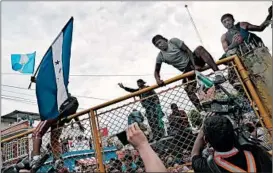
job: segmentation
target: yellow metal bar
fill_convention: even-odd
[[[10,141],[14,139],[22,137],[26,135],[28,135],[34,132],[35,130],[35,128],[31,128],[33,129],[30,129],[27,131],[13,136],[5,139],[0,141],[2,142],[1,143],[9,142]]]
[[[104,165],[103,166],[103,161],[102,150],[100,142],[99,131],[97,127],[96,118],[96,116],[94,110],[91,110],[90,113],[90,118],[93,134],[95,146],[96,156],[98,157],[96,157],[98,161],[99,166],[99,170],[101,170],[98,172],[105,172]]]
[[[266,127],[270,132],[271,135],[272,124],[271,119],[261,101],[251,81],[250,80],[246,70],[245,69],[240,60],[238,56],[237,55],[234,59],[234,61],[242,78],[252,97],[254,101],[255,101],[258,108],[263,121]]]
[[[108,106],[128,99],[139,95],[151,90],[161,87],[156,84],[149,87],[133,93],[125,95],[126,96],[120,97],[115,99],[104,103],[93,107],[89,109],[85,110],[75,114],[68,117],[68,119],[72,119],[73,118],[89,112],[92,110],[97,110]],[[166,85],[177,81],[193,75],[194,73],[194,71],[190,71],[190,72],[179,75],[169,79],[163,82],[166,84]],[[217,65],[220,65],[231,61],[237,56],[230,56],[230,57],[222,59],[216,62]],[[202,71],[206,70],[210,68],[209,66],[205,66],[201,71]]]
[[[68,119],[72,119],[79,116],[89,113],[92,110],[96,110],[109,106],[109,105],[117,103],[139,95],[144,93],[153,89],[159,88],[159,86],[158,85],[154,85],[149,87],[133,93],[131,94],[126,95],[110,101],[93,107],[76,113],[66,118]],[[169,79],[163,82],[166,84],[166,85],[177,81],[182,79],[193,75],[194,73],[192,70],[191,72],[185,73]],[[29,131],[22,134],[17,135],[13,137],[8,138],[0,142],[7,142],[16,138],[18,138],[28,134],[31,134],[34,130],[34,129],[31,131]],[[219,65],[232,61],[236,56],[231,56],[218,61],[217,60],[216,64]],[[206,70],[210,68],[211,67],[206,66],[201,70],[200,71]]]
[[[91,109],[96,110],[103,108],[108,106],[119,102],[133,97],[137,96],[146,92],[160,87],[157,84],[133,93],[131,94],[129,94],[107,102],[96,106],[91,108]],[[176,76],[165,81],[164,82],[166,85],[177,81],[193,75],[194,73],[194,71],[189,71],[191,72],[184,73],[180,75]],[[218,65],[223,64],[229,62],[233,60],[235,56],[231,56],[231,57],[226,58],[218,61],[217,64]],[[201,70],[199,71],[201,71],[211,68],[207,66]]]

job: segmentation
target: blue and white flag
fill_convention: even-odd
[[[36,79],[36,93],[39,110],[40,115],[42,120],[57,118],[59,114],[59,109],[62,104],[68,97],[68,89],[67,89],[69,77],[70,60],[72,39],[73,27],[73,16],[64,27],[61,32],[49,48],[46,53],[42,60]]]
[[[35,52],[28,54],[11,54],[11,62],[12,68],[14,71],[18,71],[25,74],[32,74],[34,71],[35,62],[36,50]]]

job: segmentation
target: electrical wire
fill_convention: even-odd
[[[88,96],[75,95],[75,97],[83,98],[92,99],[106,101],[108,101],[108,99],[94,97]],[[36,89],[29,89],[21,87],[20,87],[9,85],[2,84],[2,86],[7,87],[13,88],[26,90],[30,90],[34,91]]]
[[[37,105],[37,102],[33,100],[30,100],[19,97],[15,97],[11,96],[1,95],[1,98],[4,99],[18,102],[23,103],[34,105]],[[79,107],[78,109],[82,110],[86,110],[88,108],[83,108]]]
[[[36,97],[36,96],[32,94],[28,94],[19,92],[12,91],[3,89],[1,89],[2,91],[16,94],[24,95],[29,96]]]
[[[130,75],[124,74],[72,74],[68,76],[75,77],[124,77],[127,76],[125,77],[129,76],[127,77],[134,76],[152,76],[155,74],[128,74]],[[3,75],[12,75],[25,76],[27,75],[23,75],[19,73],[0,73]],[[169,73],[165,74],[166,75],[176,75],[172,73],[167,74]]]

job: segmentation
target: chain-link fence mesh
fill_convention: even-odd
[[[211,113],[204,111],[204,105],[213,98],[224,98],[228,96],[221,92],[214,92],[214,88],[204,91],[200,89],[195,80],[183,82],[184,78],[163,87],[143,93],[138,97],[133,97],[102,108],[95,111],[97,125],[97,129],[93,129],[91,123],[89,114],[80,116],[80,122],[84,128],[83,130],[78,123],[73,120],[63,126],[59,126],[53,131],[48,131],[42,139],[42,152],[46,151],[50,151],[57,157],[59,153],[64,163],[64,167],[68,168],[70,172],[79,172],[86,171],[88,172],[99,171],[99,161],[97,156],[102,154],[104,167],[107,172],[139,172],[144,171],[144,165],[137,151],[128,143],[125,131],[129,124],[137,121],[146,135],[152,147],[156,152],[170,172],[175,171],[186,172],[191,169],[190,153],[203,120]],[[228,80],[222,85],[227,91],[236,97],[243,106],[242,112],[244,117],[244,123],[248,125],[248,129],[253,135],[257,135],[267,149],[271,150],[271,142],[268,129],[264,127],[263,122],[259,115],[259,111],[254,102],[250,100],[249,92],[243,83],[238,72],[234,66],[233,62],[229,62],[223,66],[222,71]],[[10,164],[12,159],[14,159],[13,155],[25,157],[25,153],[30,154],[33,149],[31,134],[29,136],[2,143],[2,159],[4,164]],[[45,172],[51,168],[55,162],[51,154],[50,158],[46,161],[40,172]],[[94,135],[96,132],[99,136],[99,141],[100,146],[95,147]],[[210,69],[201,73],[205,74],[210,78],[214,78],[213,74]],[[24,140],[28,141],[14,144]]]
[[[108,128],[110,136],[108,140],[112,145],[116,145],[118,152],[118,156],[117,160],[112,160],[105,165],[108,172],[117,171],[139,171],[144,170],[144,166],[137,152],[130,145],[126,143],[126,136],[124,131],[131,122],[138,121],[147,136],[152,147],[163,161],[165,165],[169,170],[176,169],[186,171],[191,168],[189,163],[190,161],[190,153],[199,129],[203,121],[209,113],[202,110],[199,103],[204,104],[213,98],[224,98],[228,97],[222,92],[215,92],[210,90],[203,92],[196,87],[196,81],[189,81],[183,84],[180,80],[173,84],[166,86],[163,90],[157,89],[146,93],[141,95],[139,100],[126,100],[116,106],[111,104],[111,109],[107,107],[97,111],[99,126]],[[263,141],[263,145],[271,150],[271,146],[267,129],[262,126],[256,114],[258,113],[257,108],[249,100],[248,96],[245,92],[246,88],[242,84],[242,82],[238,75],[238,71],[234,67],[234,63],[227,63],[228,67],[222,71],[228,80],[222,84],[227,91],[235,96],[243,106],[242,111],[244,118],[244,123],[249,125],[249,132],[254,132],[255,128],[260,134],[258,138]],[[207,76],[213,78],[212,74]],[[141,117],[144,117],[143,122]]]
[[[55,165],[57,159],[63,160],[63,167],[67,168],[70,172],[84,170],[90,172],[94,171],[94,170],[98,171],[96,155],[94,148],[93,138],[89,115],[82,115],[79,122],[77,122],[74,120],[63,125],[59,125],[55,128],[53,130],[50,128],[47,133],[43,136],[42,140],[41,149],[41,156],[45,156],[46,153],[50,153],[49,157],[45,162],[43,166],[37,172],[47,172],[51,170]],[[14,164],[18,162],[23,158],[27,156],[31,156],[33,149],[33,135],[31,134],[27,137],[19,138],[6,143],[2,143],[2,156],[3,166]],[[39,128],[39,124],[38,126],[35,128]]]

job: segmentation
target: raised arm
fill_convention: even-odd
[[[138,91],[140,89],[135,89],[127,87],[125,87],[122,83],[118,83],[118,84],[120,87],[121,88],[128,92],[132,92],[130,93]]]
[[[266,20],[260,25],[254,25],[247,22],[241,22],[240,25],[241,27],[249,31],[255,31],[260,32],[264,31],[266,27],[270,25],[270,22],[267,20]]]
[[[268,11],[268,13],[269,13],[264,22],[260,25],[254,25],[247,22],[242,22],[241,21],[240,26],[243,28],[249,31],[256,31],[260,32],[264,31],[265,28],[270,25],[270,22],[272,18],[272,6],[271,6]]]
[[[142,131],[140,129],[137,123],[133,123],[135,124],[130,125],[128,129],[126,130],[127,136],[128,141],[137,149],[144,164],[146,172],[167,172],[166,168],[163,163],[155,152],[151,147],[146,137]]]
[[[139,89],[135,89],[127,87],[124,87],[124,89],[125,91],[133,93],[134,92],[139,91]]]
[[[205,144],[203,137],[204,137],[204,133],[202,129],[202,126],[200,130],[200,131],[197,137],[196,136],[196,140],[195,140],[193,148],[191,154],[192,159],[194,156],[201,155],[201,150],[204,148]]]

